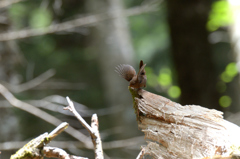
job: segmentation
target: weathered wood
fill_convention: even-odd
[[[223,119],[222,112],[212,109],[208,109],[200,106],[190,105],[183,106],[168,99],[141,89],[139,90],[134,90],[129,88],[134,100],[134,106],[139,126],[145,134],[145,138],[153,141],[148,141],[148,145],[143,147],[144,153],[150,155],[154,158],[172,159],[179,158],[183,159],[198,158],[210,157],[218,155],[225,156],[230,156],[234,151],[238,149],[240,145],[240,129],[238,126]]]
[[[43,153],[43,149],[46,144],[47,144],[63,131],[67,128],[69,124],[65,122],[63,122],[50,133],[48,134],[47,132],[35,138],[30,141],[15,153],[16,154],[11,155],[10,159],[43,159],[44,154]]]

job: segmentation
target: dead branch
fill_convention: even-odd
[[[114,19],[119,17],[119,15],[116,15],[111,12],[107,12],[107,13],[98,14],[94,15],[91,15],[76,19],[65,22],[58,24],[53,24],[45,28],[33,29],[25,29],[18,31],[13,31],[5,33],[1,33],[0,36],[0,41],[7,41],[12,40],[25,38],[34,36],[38,36],[48,34],[69,30],[78,27],[83,26],[87,26],[92,25],[99,22],[110,19]],[[141,6],[128,9],[122,12],[122,13],[126,14],[123,16],[132,16],[141,14],[158,10],[156,5],[143,5],[145,6]]]
[[[18,93],[31,89],[39,85],[45,81],[50,78],[54,75],[55,75],[55,70],[51,69],[49,69],[49,70],[45,72],[37,77],[25,83],[18,85],[14,85],[7,83],[3,81],[1,81],[11,92]]]
[[[87,130],[91,136],[93,145],[94,145],[95,159],[103,159],[103,155],[102,144],[99,131],[98,128],[99,128],[97,115],[95,114],[92,115],[91,126],[86,122],[76,110],[73,103],[70,99],[71,98],[67,97],[67,100],[69,104],[70,105],[66,107],[63,109],[71,111],[79,121]]]
[[[40,109],[29,104],[21,101],[14,97],[13,94],[8,91],[4,86],[0,84],[0,92],[5,98],[10,103],[15,107],[25,111],[36,116],[41,119],[56,126],[63,122],[62,121]],[[84,143],[84,144],[87,148],[91,148],[93,146],[89,144],[89,139],[85,135],[73,128],[74,127],[69,126],[69,128],[64,131],[78,140]]]
[[[48,89],[47,90],[51,89],[58,90],[81,90],[86,88],[87,86],[86,84],[82,83],[77,83],[67,82],[56,80],[50,80],[52,81],[47,81],[33,88],[35,90],[44,90]]]
[[[42,99],[38,100],[23,100],[23,102],[33,105],[39,108],[44,108],[42,109],[48,110],[62,114],[70,116],[74,116],[75,115],[70,112],[62,109],[66,106],[62,106],[67,104],[65,102],[61,102],[61,100],[62,97],[58,95],[51,95],[53,96],[46,97]],[[89,109],[85,106],[82,104],[75,102],[74,101],[77,112],[80,112],[82,117],[90,117],[94,113],[99,114],[97,115],[102,116],[117,113],[121,111],[123,111],[123,107],[119,106],[120,105],[109,107],[110,108],[93,109]],[[6,100],[0,100],[0,108],[12,108],[12,105]],[[48,99],[51,98],[51,97],[59,99],[60,101],[52,101]],[[65,97],[64,99],[66,99]]]
[[[148,154],[157,159],[172,159],[183,158],[187,159],[196,158],[212,157],[217,155],[222,156],[229,156],[240,147],[240,137],[239,139],[240,129],[238,126],[223,119],[222,112],[212,109],[211,110],[200,106],[192,105],[181,106],[181,105],[161,96],[142,90],[134,90],[129,88],[134,100],[134,106],[139,126],[145,134],[145,138],[152,140],[153,142],[149,141],[147,146],[143,147],[144,155]]]
[[[69,104],[69,106],[65,107],[64,110],[68,110],[72,112],[79,121],[87,130],[90,134],[94,131],[92,129],[87,123],[80,115],[76,110],[73,103],[69,98],[68,96],[67,99],[67,100]]]
[[[14,4],[15,3],[17,3],[25,0],[2,0],[0,3],[0,8],[4,8]]]
[[[144,149],[142,149],[138,155],[136,159],[142,159],[144,156]]]
[[[42,152],[41,152],[44,146],[47,144],[68,127],[69,124],[65,122],[63,123],[62,123],[49,134],[47,132],[33,139],[25,145],[13,155],[12,155],[10,159],[26,159],[29,157],[36,159],[38,159],[42,158]]]
[[[93,114],[91,120],[92,135],[91,133],[92,140],[95,148],[95,158],[98,159],[103,159],[103,154],[102,143],[99,131],[99,125],[98,118],[96,114]]]
[[[136,146],[136,149],[140,149],[138,145],[140,145],[144,143],[144,136],[140,136],[131,138],[128,139],[111,141],[107,142],[103,142],[102,145],[103,149],[108,150],[113,149],[124,148],[128,148],[132,146]],[[72,147],[80,149],[86,148],[83,143],[82,143],[78,141],[67,141],[69,142],[63,141],[52,141],[50,144],[50,146],[57,147],[64,149],[69,149],[67,148]],[[8,141],[10,142],[6,142],[0,143],[0,150],[7,151],[11,150],[15,150],[20,148],[26,143],[23,141]]]
[[[89,158],[75,156],[73,155],[68,154],[67,152],[62,149],[55,147],[46,147],[46,145],[43,149],[44,156],[47,157],[52,158],[67,159],[87,159]]]

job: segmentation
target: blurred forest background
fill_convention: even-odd
[[[131,64],[138,70],[139,61],[143,60],[147,65],[146,69],[148,81],[145,89],[168,98],[183,105],[193,104],[223,111],[225,118],[235,123],[239,124],[240,97],[239,76],[240,45],[239,41],[240,33],[240,4],[239,0],[197,0],[193,1],[177,0],[96,0],[0,0],[0,90],[1,95],[0,106],[0,149],[2,159],[7,158],[28,141],[42,133],[52,131],[59,122],[46,117],[43,113],[33,115],[35,111],[31,110],[31,106],[41,110],[62,121],[66,121],[73,127],[85,135],[90,136],[72,114],[62,108],[67,105],[65,97],[68,96],[74,101],[78,111],[89,124],[92,113],[97,113],[99,119],[100,131],[106,158],[120,159],[125,158],[135,158],[140,150],[140,146],[145,144],[143,134],[138,128],[133,108],[131,95],[128,90],[128,83],[114,71],[116,66],[120,64]],[[50,144],[65,149],[71,154],[91,158],[95,157],[93,151],[84,147],[81,141],[66,133],[63,133]],[[28,106],[27,110],[21,110]],[[9,92],[14,95],[10,97]]]

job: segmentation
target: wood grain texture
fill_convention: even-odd
[[[189,105],[183,106],[168,99],[158,95],[142,90],[132,90],[130,87],[129,89],[133,96],[135,112],[137,113],[137,119],[140,127],[145,134],[145,138],[152,141],[148,141],[148,145],[143,147],[145,154],[148,154],[155,158],[163,159],[180,158],[184,159],[209,157],[218,155],[223,156],[228,156],[235,151],[233,147],[238,148],[240,144],[240,137],[239,139],[240,129],[238,126],[223,119],[223,113],[213,109],[209,109],[195,105]]]

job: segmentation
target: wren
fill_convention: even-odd
[[[146,64],[143,64],[143,62],[141,59],[139,66],[139,71],[137,75],[136,72],[134,68],[131,65],[125,64],[118,65],[116,68],[116,71],[120,76],[128,81],[129,81],[129,86],[133,88],[139,89],[145,87],[146,87],[146,83],[147,79],[145,68]]]

